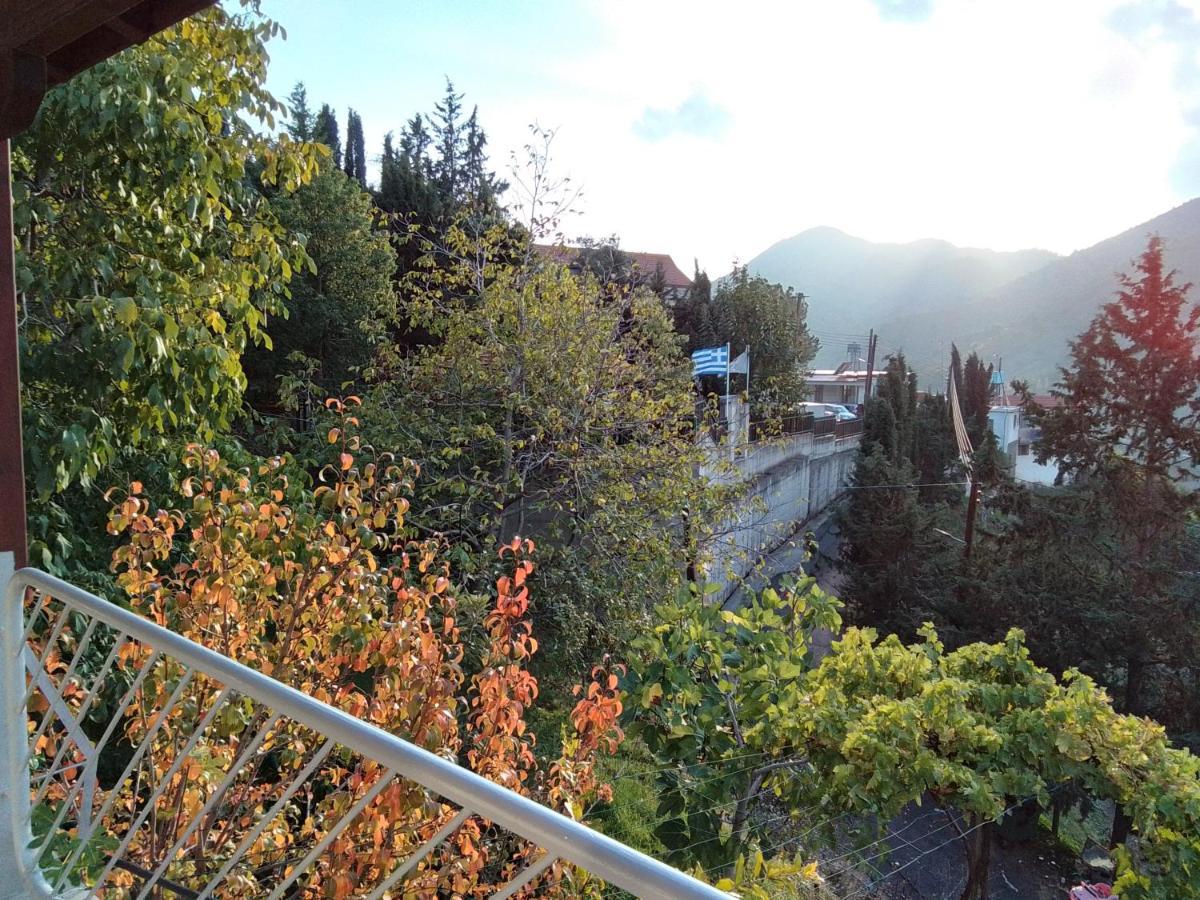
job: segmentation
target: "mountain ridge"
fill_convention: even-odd
[[[1037,389],[1047,388],[1068,356],[1067,342],[1084,330],[1099,308],[1115,294],[1117,272],[1128,272],[1152,232],[1166,240],[1168,266],[1179,269],[1181,282],[1200,282],[1200,198],[1195,199],[1065,257],[1040,249],[1001,251],[959,246],[935,237],[902,243],[871,242],[830,226],[816,226],[773,244],[746,265],[754,273],[803,291],[808,297],[810,327],[823,341],[815,366],[829,366],[846,359],[848,336],[879,332],[881,356],[902,349],[917,372],[922,389],[942,384],[951,341],[965,354],[974,350],[986,358],[1003,357],[1007,376],[1025,378]]]
[[[960,247],[942,239],[926,238],[904,243],[872,242],[830,226],[818,226],[773,244],[747,264],[752,272],[803,291],[809,298],[809,325],[815,332],[864,334],[878,323],[911,310],[919,299],[919,309],[935,309],[971,298],[1060,258],[1046,250],[993,251],[982,248]],[[832,364],[845,357],[845,349],[826,341],[817,361],[818,365]]]

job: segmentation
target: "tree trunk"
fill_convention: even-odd
[[[968,870],[967,880],[959,900],[987,900],[991,842],[995,823],[977,821],[972,815],[967,818],[969,828],[963,840],[966,848]]]
[[[1127,658],[1127,677],[1124,695],[1124,712],[1131,715],[1140,715],[1144,704],[1144,687],[1146,671],[1146,664],[1140,656],[1132,655]]]
[[[1122,808],[1118,805],[1115,811],[1110,836],[1109,843],[1110,849],[1123,845],[1127,839],[1129,835],[1132,823],[1131,818],[1126,814]]]

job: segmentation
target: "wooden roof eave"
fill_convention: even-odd
[[[216,0],[0,0],[0,107],[0,140],[11,137],[31,125],[45,92],[53,86],[201,10],[213,5]]]

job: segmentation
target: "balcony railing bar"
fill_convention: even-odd
[[[80,723],[86,721],[86,717],[96,699],[101,695],[99,689],[107,677],[120,651],[129,642],[126,638],[114,642],[109,654],[98,673],[89,685],[85,701],[74,718]],[[62,741],[49,767],[49,772],[39,780],[39,789],[34,797],[33,806],[38,805],[44,800],[54,777],[67,771],[87,766],[86,761],[82,766],[78,761],[62,766],[62,759],[73,741]],[[94,755],[95,744],[91,748],[81,747],[90,762]],[[35,750],[31,749],[27,756],[26,763],[32,760]],[[117,719],[113,719],[109,726],[115,728]],[[102,740],[99,746],[105,746]]]
[[[57,619],[41,655],[36,662],[36,668],[30,669],[30,674],[33,676],[21,704],[22,708],[27,708],[34,695],[42,686],[38,681],[47,670],[47,664],[70,616],[65,613]],[[25,667],[30,668],[28,660]],[[36,744],[36,740],[30,744]],[[51,695],[47,695],[49,700]]]
[[[167,702],[163,712],[154,719],[126,767],[115,784],[122,785],[127,781],[142,759],[154,738],[166,720],[166,711],[173,707],[193,678],[194,670],[187,667]],[[88,845],[88,840],[81,840],[68,858],[53,888],[56,893],[60,891]],[[108,814],[120,794],[120,790],[112,790],[104,801],[98,814],[92,817],[92,821],[103,821]],[[54,832],[50,831],[41,846],[44,850],[49,844]]]
[[[290,800],[325,760],[335,747],[337,742],[330,737],[318,750],[272,806],[260,819],[240,843],[232,856],[221,868],[198,895],[199,900],[206,900],[215,890],[250,849],[265,830],[285,808]]]
[[[414,852],[378,886],[368,900],[379,900],[385,892],[405,878],[419,863],[430,855],[438,846],[459,829],[473,813],[469,809],[463,808],[428,840]]]
[[[381,896],[407,877],[473,815],[494,823],[542,852],[496,894],[503,898],[535,883],[557,860],[578,867],[643,898],[692,900],[726,897],[720,891],[438,756],[45,573],[25,569],[8,578],[5,617],[16,625],[8,630],[5,678],[10,702],[29,691],[14,712],[39,735],[26,744],[27,731],[6,739],[5,775],[27,786],[15,813],[21,874],[44,896],[58,896],[67,885],[72,896],[111,892],[113,870],[138,871],[130,892],[149,897],[157,887],[209,899],[249,856],[271,823],[275,823],[338,747],[381,773],[351,807],[310,839],[317,842],[297,863],[267,847],[268,866],[245,871],[250,878],[269,878],[272,900],[278,900],[309,875],[340,834],[398,779],[413,782],[456,813],[417,849],[404,851],[402,861],[361,886],[363,896]],[[217,756],[216,785],[198,813],[162,837],[174,846],[164,855],[140,843],[149,815],[164,804],[168,786],[180,787],[186,764],[208,756],[201,739],[227,733],[226,711],[236,696],[238,713],[252,720],[232,737],[222,737],[230,763]],[[207,831],[230,809],[255,819],[215,875],[201,869],[203,891],[183,885],[171,869],[190,848],[210,841]],[[67,775],[83,768],[94,776],[99,753],[129,720],[126,712],[138,698],[150,698],[153,711],[129,736],[123,773],[114,780],[105,777],[105,798],[76,803],[87,779]],[[286,736],[283,720],[318,734],[320,747],[289,782],[261,782],[264,761],[275,751],[273,735]],[[91,712],[106,682],[122,693],[97,744],[72,731]],[[30,833],[33,796],[62,798],[53,827],[33,844],[18,835]],[[185,717],[201,716],[188,737],[164,731],[168,718],[198,686],[204,688],[198,709],[190,699]],[[49,865],[54,887],[39,881],[37,860],[63,835],[70,843]],[[29,777],[30,748],[47,768],[34,788]],[[96,853],[96,835],[105,834],[118,849]],[[94,869],[103,869],[95,878],[79,861],[90,846]],[[144,761],[169,747],[172,754],[148,769]],[[29,699],[40,690],[47,703],[28,713]],[[125,858],[135,841],[150,860]],[[13,666],[22,664],[34,676],[22,684]],[[93,677],[89,660],[104,659]],[[19,646],[11,639],[22,632],[28,637]],[[121,681],[113,680],[114,664],[122,669]],[[61,793],[48,794],[52,782],[61,786]],[[269,801],[266,813],[250,811]],[[90,665],[79,675],[85,654]],[[157,688],[145,691],[150,677]],[[22,608],[31,615],[21,624]],[[131,641],[140,651],[129,655]],[[306,850],[307,839],[293,849]]]
[[[94,890],[99,891],[110,876],[117,860],[122,859],[139,830],[154,809],[158,800],[171,784],[174,778],[189,758],[206,731],[234,690],[230,685],[222,689],[188,739],[150,794],[105,868],[97,879]],[[163,711],[164,719],[170,707]]]
[[[335,839],[375,798],[387,785],[393,781],[397,773],[389,768],[380,776],[372,786],[318,842],[299,864],[295,865],[285,880],[269,895],[268,900],[278,900],[297,879],[301,877]]]
[[[144,900],[157,882],[164,876],[168,867],[219,801],[225,795],[244,767],[263,744],[269,733],[276,725],[281,717],[278,712],[269,716],[231,766],[219,785],[166,854],[156,870],[138,895],[136,900]]]
[[[34,862],[38,862],[49,843],[49,836],[57,833],[76,798],[82,791],[81,811],[91,812],[93,798],[87,795],[89,780],[94,786],[96,762],[95,756],[89,756],[84,765],[91,770],[71,786],[47,835],[47,839],[34,851]],[[144,681],[158,661],[160,654],[155,652],[147,666],[140,672],[123,697],[98,744],[103,747],[119,725],[126,710]],[[90,837],[90,823],[95,820],[89,815],[81,814],[80,841],[83,848]],[[48,779],[39,789],[33,805],[41,803],[49,789]],[[63,748],[69,745],[64,741]]]
[[[526,867],[520,874],[501,889],[491,896],[491,900],[506,900],[519,890],[531,882],[552,865],[557,860],[554,855],[546,852],[534,863]]]

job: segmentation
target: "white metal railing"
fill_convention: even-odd
[[[135,897],[306,896],[316,866],[353,821],[388,785],[416,783],[431,812],[421,843],[404,856],[372,870],[370,882],[353,884],[353,897],[388,897],[423,865],[434,867],[438,850],[473,816],[526,841],[525,864],[494,896],[509,897],[527,887],[546,888],[539,880],[556,861],[573,865],[638,896],[654,898],[720,898],[724,893],[529,799],[46,573],[24,568],[9,577],[0,620],[0,697],[5,705],[0,713],[0,796],[6,819],[0,827],[0,896],[80,897],[126,895]],[[283,856],[271,864],[253,863],[250,852],[266,829],[294,810],[298,795],[327,760],[351,756],[376,763],[383,774],[338,818],[288,851],[307,850],[300,860]],[[162,816],[163,791],[214,760],[204,752],[222,710],[252,708],[250,722],[217,772],[206,771],[207,799],[189,821],[175,823],[170,846],[157,846],[158,861],[130,854],[130,847]],[[307,763],[275,785],[261,775],[267,752],[297,728],[309,734]],[[235,848],[214,860],[189,859],[205,827],[235,814],[246,830]],[[207,708],[193,710],[195,729],[163,739],[167,714],[200,681],[211,687]],[[159,712],[136,736],[127,728],[127,712],[135,698],[154,691]],[[230,810],[234,793],[250,784],[265,785],[253,804]],[[141,760],[165,742],[173,752],[146,770]],[[145,770],[159,774],[155,784],[139,781]],[[0,587],[6,573],[0,559]]]

